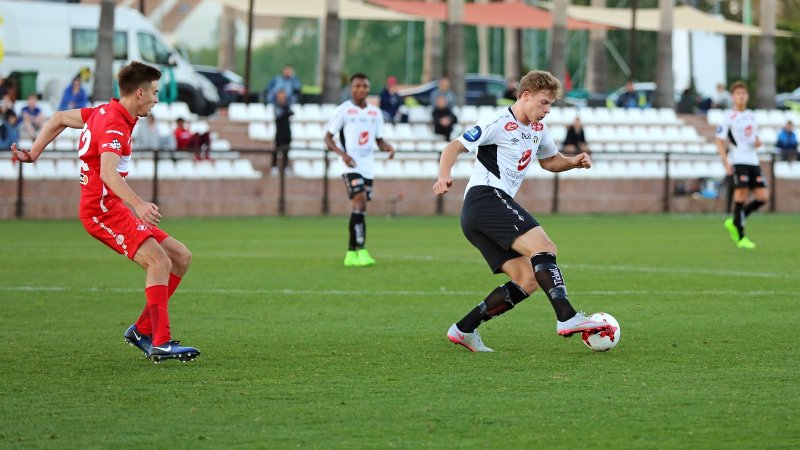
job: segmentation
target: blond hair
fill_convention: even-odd
[[[561,82],[550,73],[545,71],[534,70],[529,72],[521,78],[519,85],[517,98],[520,98],[523,92],[527,91],[532,94],[535,94],[539,92],[549,92],[556,98],[560,98],[563,92]]]
[[[741,80],[740,80],[733,83],[730,88],[730,92],[733,93],[737,90],[740,89],[744,89],[747,93],[748,89],[747,86],[745,82]]]

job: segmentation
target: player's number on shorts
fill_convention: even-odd
[[[78,153],[78,157],[80,158],[88,152],[90,146],[91,138],[91,132],[88,128],[88,124],[85,124],[80,135],[81,147]],[[89,167],[87,163],[81,159],[80,160],[81,171],[89,171]]]

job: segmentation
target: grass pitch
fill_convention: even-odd
[[[154,365],[122,341],[122,334],[143,307],[143,271],[90,238],[76,221],[0,222],[0,448],[494,448],[798,448],[800,444],[800,354],[796,335],[800,242],[797,216],[759,214],[750,218],[748,232],[759,248],[754,251],[737,250],[722,226],[723,216],[539,216],[556,245],[573,305],[587,312],[605,311],[615,315],[622,327],[621,343],[608,353],[591,353],[577,338],[556,337],[554,312],[541,292],[480,329],[493,354],[472,354],[446,340],[445,330],[506,278],[491,275],[478,252],[462,237],[457,218],[368,218],[368,245],[378,264],[372,268],[343,268],[347,218],[166,219],[164,228],[194,251],[194,264],[171,303],[172,335],[203,352],[195,363]]]

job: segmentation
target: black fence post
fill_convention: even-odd
[[[770,161],[770,173],[772,179],[770,185],[770,192],[769,211],[773,213],[776,212],[776,208],[777,198],[776,194],[777,190],[776,186],[777,184],[777,177],[775,176],[775,172],[776,154],[772,153]]]
[[[17,195],[15,213],[17,219],[23,218],[24,214],[23,188],[23,167],[24,163],[17,161],[18,167],[17,191]]]
[[[286,213],[285,183],[286,157],[288,155],[288,151],[283,151],[283,147],[280,152],[277,147],[273,150],[277,153],[273,156],[277,162],[279,170],[279,187],[278,210],[279,216],[284,216]]]
[[[322,209],[322,215],[328,215],[329,211],[329,196],[328,181],[329,163],[328,154],[329,150],[325,149],[323,152],[324,164],[324,170],[322,182],[323,184]]]
[[[663,204],[662,209],[664,213],[670,212],[670,173],[669,169],[670,157],[670,152],[665,152],[664,157],[665,168],[664,175],[663,200],[662,198]]]
[[[153,191],[152,197],[153,195],[152,203],[158,204],[159,180],[158,174],[159,152],[158,150],[153,150],[153,157],[154,167],[153,178],[152,193]]]
[[[559,176],[556,172],[553,179],[553,194],[551,208],[551,213],[556,214],[559,210],[559,205],[560,187]]]

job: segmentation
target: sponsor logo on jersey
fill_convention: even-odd
[[[83,173],[82,172],[79,176],[79,183],[83,185],[87,185],[89,179],[87,175]]]
[[[545,126],[541,123],[533,123],[532,126],[533,131],[542,131],[544,127]]]
[[[358,110],[354,108],[351,108],[347,110],[347,114],[350,115],[356,115],[358,112]]]
[[[115,237],[115,240],[118,245],[122,245],[124,243],[125,237],[125,236],[121,234],[117,234]]]
[[[753,129],[752,125],[749,125],[745,128],[744,133],[745,131],[745,136],[749,136],[748,137],[752,134],[753,130]]]
[[[531,139],[532,135],[531,134],[527,134],[523,131],[521,134],[522,139]]]
[[[519,139],[515,138],[512,138],[511,141],[512,144],[515,144],[519,142]]]
[[[463,135],[464,139],[469,142],[476,142],[480,137],[482,132],[480,127],[476,125],[472,128],[466,131]]]
[[[120,150],[121,148],[121,144],[117,139],[113,139],[112,142],[103,144],[100,148],[110,148],[114,150]]]
[[[368,113],[369,116],[377,116],[377,111],[373,110],[369,110]]]
[[[146,231],[148,228],[145,224],[141,223],[137,225],[137,231]]]
[[[121,132],[117,130],[108,130],[107,129],[106,134],[117,134],[121,136],[123,136],[125,135]]]
[[[367,143],[369,139],[369,133],[368,131],[364,131],[360,133],[358,143],[359,145],[363,145]]]
[[[525,169],[531,161],[532,150],[528,148],[523,154],[518,162],[518,170],[521,171]]]
[[[505,130],[508,131],[513,131],[517,129],[519,127],[517,123],[513,122],[507,122],[504,127]]]

